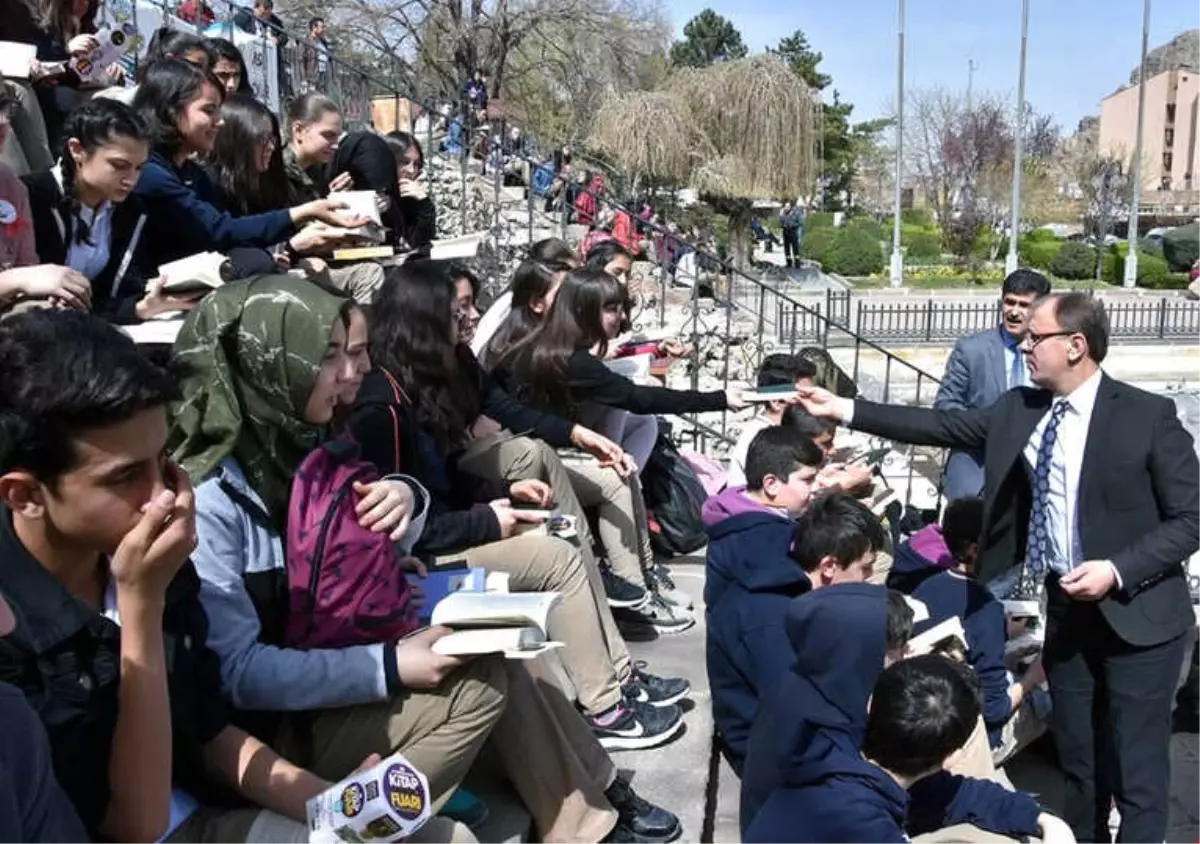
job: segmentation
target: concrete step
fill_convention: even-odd
[[[682,842],[699,842],[704,829],[713,740],[711,702],[704,657],[705,628],[703,603],[704,559],[702,550],[697,555],[676,559],[669,566],[679,588],[687,593],[695,602],[696,625],[682,633],[664,636],[651,641],[629,641],[629,647],[634,660],[646,660],[648,672],[658,675],[686,677],[692,685],[690,700],[686,702],[685,731],[671,743],[656,749],[614,753],[614,761],[642,796],[678,815],[683,826]]]

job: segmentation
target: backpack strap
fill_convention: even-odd
[[[411,405],[411,401],[406,393],[397,380],[386,368],[380,367],[380,371],[388,382],[392,390],[394,402],[388,408],[392,418],[393,426],[393,437],[394,455],[393,472],[398,474],[401,470],[399,420],[395,405],[400,404]]]

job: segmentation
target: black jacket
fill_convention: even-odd
[[[0,507],[0,587],[19,622],[12,634],[0,640],[0,680],[21,689],[45,726],[50,740],[55,773],[91,835],[96,839],[110,799],[109,762],[118,713],[120,656],[120,627],[72,595],[28,553],[13,531],[11,512]],[[208,621],[199,600],[200,581],[191,563],[186,563],[167,589],[163,623],[173,742],[173,782],[206,804],[228,804],[233,796],[207,776],[202,749],[228,725],[218,658],[206,645]]]
[[[140,269],[142,233],[146,218],[140,199],[132,193],[125,201],[116,205],[113,210],[109,261],[98,275],[91,279],[93,310],[116,323],[130,323],[138,321],[134,308],[144,294],[147,281]],[[37,253],[42,263],[64,265],[76,222],[57,180],[51,171],[22,176],[28,190],[33,221]]]
[[[244,32],[252,35],[257,33],[256,21],[251,9],[241,8],[234,14],[233,23]],[[266,23],[268,27],[276,38],[277,45],[281,47],[287,43],[288,38],[281,19],[272,12]]]
[[[565,381],[570,393],[572,408],[585,401],[641,414],[680,414],[720,411],[728,408],[724,391],[705,392],[641,385],[609,369],[604,362],[585,349],[578,349],[568,360]],[[527,373],[533,347],[527,346],[497,367],[497,376],[516,398],[532,403],[536,392]],[[574,412],[571,408],[545,408],[554,412]]]
[[[1079,533],[1085,560],[1112,560],[1123,583],[1098,602],[1099,610],[1117,635],[1132,646],[1144,647],[1167,642],[1195,625],[1184,569],[1185,562],[1200,546],[1200,473],[1193,441],[1179,422],[1173,402],[1102,375],[1088,431],[1078,495]],[[985,474],[982,544],[976,570],[981,584],[997,580],[1022,563],[1033,499],[1022,454],[1031,434],[1052,403],[1052,393],[1043,389],[1017,388],[1004,393],[995,405],[982,409],[943,411],[856,401],[852,428],[907,443],[983,450]]]
[[[507,497],[510,484],[491,482],[461,473],[457,467],[458,455],[445,452],[432,436],[422,430],[412,390],[406,390],[398,401],[390,384],[380,369],[366,376],[349,423],[352,434],[361,446],[364,459],[374,464],[384,474],[403,472],[416,478],[430,493],[430,509],[417,552],[433,554],[451,553],[501,539],[499,523],[490,508],[481,505],[498,498]],[[465,347],[460,347],[460,364],[465,370],[460,377],[477,379],[483,414],[515,434],[537,437],[556,447],[569,447],[571,426],[567,421],[527,408],[511,398],[480,368]]]

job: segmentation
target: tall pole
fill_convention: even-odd
[[[1129,212],[1128,233],[1128,252],[1124,267],[1123,285],[1127,288],[1135,288],[1138,271],[1138,228],[1140,197],[1142,182],[1142,153],[1145,101],[1145,91],[1150,9],[1150,0],[1144,0],[1141,53],[1139,76],[1135,149],[1131,165],[1131,171],[1133,186]]]
[[[966,110],[969,115],[972,109],[973,77],[975,70],[978,69],[978,65],[973,59],[968,58],[968,83],[966,91]]]
[[[890,284],[893,288],[903,286],[903,256],[901,250],[902,182],[903,164],[903,124],[904,102],[904,54],[905,0],[897,0],[897,108],[895,152],[896,156],[895,169],[893,237],[893,248],[890,265]]]
[[[1008,250],[1005,265],[1006,276],[1018,268],[1018,244],[1020,228],[1021,206],[1021,176],[1023,157],[1023,119],[1025,100],[1025,85],[1029,0],[1022,0],[1022,8],[1018,83],[1014,137],[1014,155],[1010,230]]]

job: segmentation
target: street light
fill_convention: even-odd
[[[1006,276],[1014,272],[1018,266],[1018,243],[1020,227],[1021,197],[1021,175],[1023,155],[1023,122],[1025,98],[1025,85],[1029,0],[1022,0],[1022,7],[1019,68],[1014,139],[1014,153],[1011,216],[1008,250],[1005,263],[1005,272]]]
[[[1127,288],[1136,287],[1138,256],[1138,226],[1142,171],[1141,163],[1144,119],[1146,71],[1150,9],[1150,0],[1144,0],[1141,53],[1138,89],[1138,103],[1135,148],[1131,169],[1131,174],[1133,185],[1128,224],[1128,252],[1124,267],[1123,285]]]
[[[895,183],[893,232],[893,248],[890,265],[890,285],[895,288],[903,285],[903,256],[901,250],[902,181],[903,163],[903,114],[904,92],[904,46],[905,0],[897,0],[897,42],[898,46],[897,67],[897,105]]]

